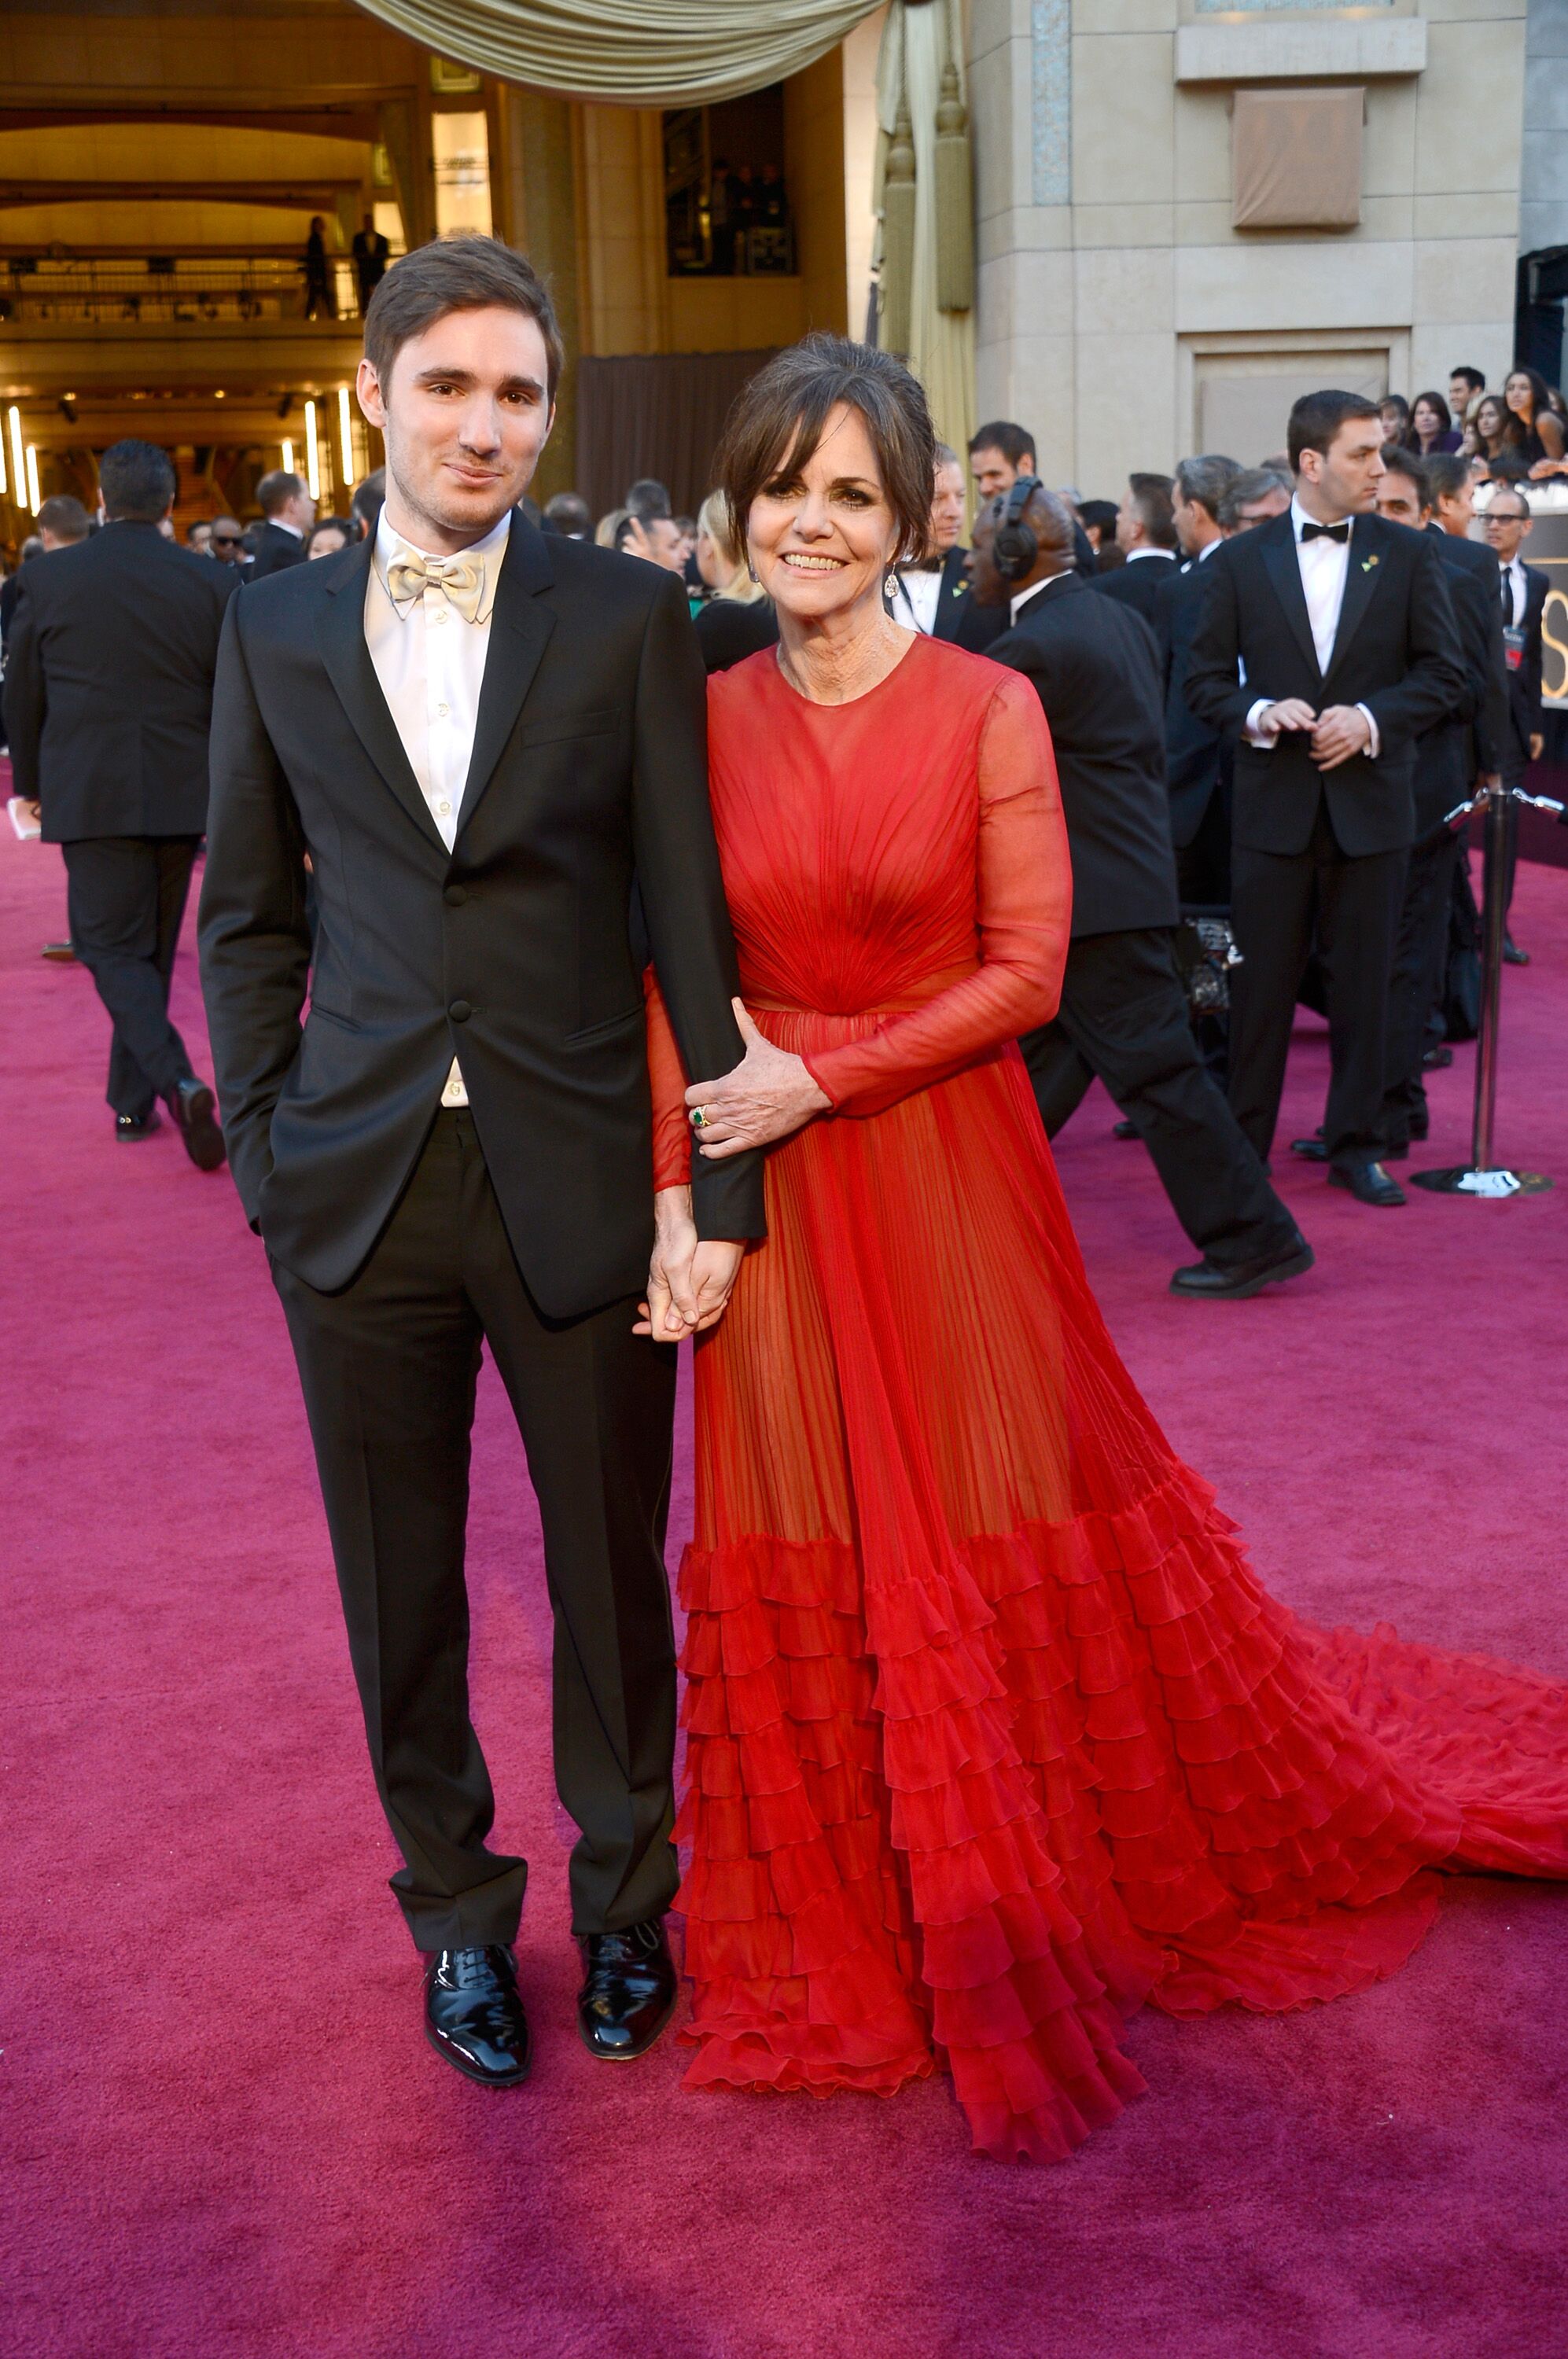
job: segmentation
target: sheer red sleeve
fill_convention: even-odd
[[[1001,674],[983,723],[978,751],[977,932],[981,966],[917,1010],[891,1017],[867,1037],[811,1054],[805,1061],[838,1114],[867,1116],[964,1069],[984,1052],[1048,1021],[1056,1013],[1068,946],[1072,892],[1069,852],[1049,731],[1036,691],[1023,678]]]
[[[652,964],[644,971],[644,988],[653,1123],[653,1183],[655,1191],[690,1182],[691,1136],[684,1099],[686,1077]]]

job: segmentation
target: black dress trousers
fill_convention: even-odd
[[[1460,841],[1452,830],[1444,830],[1416,845],[1410,853],[1389,982],[1387,1082],[1383,1116],[1383,1135],[1386,1147],[1404,1147],[1427,1134],[1428,1110],[1422,1077],[1422,1059],[1443,994],[1454,877],[1460,855]]]
[[[487,1340],[517,1419],[541,1515],[554,1630],[553,1728],[557,1791],[582,1832],[570,1862],[573,1927],[579,1934],[625,1929],[667,1909],[679,1881],[672,1842],[675,1659],[663,1547],[671,1463],[676,1353],[631,1333],[637,1304],[624,1299],[575,1320],[550,1321],[537,1309],[516,1265],[469,1111],[443,1108],[386,1230],[358,1276],[340,1293],[321,1293],[274,1262],[310,1424],[377,1788],[405,1864],[391,1882],[420,1951],[515,1940],[527,1874],[525,1862],[488,1850],[494,1791],[467,1704],[469,1617],[464,1566],[472,1427],[482,1342]]]
[[[1389,981],[1409,856],[1406,849],[1351,857],[1340,850],[1321,797],[1311,841],[1303,853],[1284,855],[1237,843],[1233,849],[1233,929],[1243,962],[1231,980],[1229,1093],[1232,1109],[1261,1160],[1272,1147],[1301,982],[1314,941],[1323,972],[1330,1031],[1331,1075],[1323,1130],[1331,1162],[1347,1168],[1377,1159],[1383,1145]]]
[[[1140,1133],[1178,1219],[1194,1245],[1217,1264],[1230,1266],[1265,1256],[1290,1242],[1297,1229],[1201,1059],[1167,929],[1148,929],[1083,937],[1071,942],[1058,1016],[1020,1041],[1048,1136],[1061,1130],[1096,1075]]]
[[[185,1045],[168,1016],[171,974],[200,836],[97,837],[63,842],[71,940],[91,974],[114,1026],[106,1098],[115,1114],[143,1119],[159,1097],[168,1098],[193,1071]]]

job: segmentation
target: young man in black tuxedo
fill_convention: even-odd
[[[1290,412],[1288,446],[1298,485],[1288,514],[1228,541],[1209,563],[1211,581],[1194,641],[1186,697],[1199,717],[1236,737],[1233,815],[1233,923],[1243,962],[1233,980],[1230,1032],[1230,1103],[1260,1157],[1268,1158],[1276,1125],[1300,983],[1315,932],[1327,979],[1332,1074],[1324,1131],[1332,1181],[1369,1205],[1398,1206],[1405,1198],[1381,1165],[1388,984],[1414,818],[1414,742],[1465,695],[1465,670],[1443,569],[1431,540],[1376,516],[1383,438],[1377,405],[1346,392],[1305,396]]]
[[[1154,627],[1158,598],[1167,580],[1178,569],[1177,539],[1172,500],[1173,478],[1150,473],[1131,475],[1117,515],[1116,541],[1127,560],[1121,566],[1094,575],[1094,587],[1103,594],[1130,606]]]
[[[165,1102],[198,1169],[217,1169],[224,1158],[212,1093],[195,1074],[184,1042],[168,1016],[170,980],[193,864],[207,821],[209,731],[220,636],[235,574],[166,540],[159,528],[176,497],[176,470],[164,451],[130,440],[106,450],[99,472],[106,523],[97,534],[34,559],[26,568],[8,643],[5,701],[16,794],[38,803],[43,840],[60,844],[68,878],[71,938],[114,1024],[106,1095],[121,1141],[140,1141],[158,1126],[157,1103]]]
[[[1142,1136],[1177,1216],[1204,1258],[1174,1273],[1171,1291],[1197,1299],[1242,1299],[1309,1269],[1313,1257],[1199,1056],[1171,944],[1179,912],[1168,803],[1160,685],[1156,644],[1142,618],[1122,606],[1105,606],[1073,569],[1073,520],[1064,503],[1041,486],[1020,486],[985,512],[975,527],[975,595],[1007,614],[1009,626],[987,652],[1031,680],[1050,723],[1073,868],[1072,939],[1058,1016],[1020,1041],[1048,1135],[1061,1129],[1097,1075]]]
[[[278,470],[262,476],[256,489],[265,519],[256,535],[253,559],[245,577],[248,582],[258,582],[275,572],[306,561],[306,538],[315,518],[316,504],[303,480],[297,473]]]
[[[1226,907],[1229,903],[1231,749],[1224,735],[1192,712],[1184,693],[1193,639],[1207,584],[1207,566],[1225,538],[1218,520],[1220,502],[1230,484],[1242,472],[1236,462],[1220,454],[1210,454],[1181,460],[1172,485],[1173,523],[1185,561],[1179,569],[1166,569],[1159,584],[1153,620],[1163,665],[1168,787],[1181,897],[1185,905]]]
[[[557,1788],[582,1832],[570,1868],[574,1927],[585,1956],[578,2024],[595,2056],[639,2056],[669,2022],[676,1981],[662,1923],[678,1882],[670,1835],[676,1681],[662,1546],[672,1449],[674,1351],[633,1333],[642,1292],[669,1340],[717,1315],[763,1215],[760,1158],[714,1164],[655,1201],[642,973],[649,948],[688,1071],[720,1073],[741,1062],[734,955],[706,795],[704,678],[678,575],[535,529],[517,508],[550,427],[562,351],[548,293],[528,263],[496,240],[465,236],[420,248],[385,278],[370,304],[358,398],[387,440],[387,498],[374,536],[243,593],[225,632],[214,714],[210,846],[201,912],[202,971],[232,1165],[246,1212],[265,1241],[300,1369],[378,1789],[405,1864],[392,1882],[427,1968],[426,2032],[459,2071],[495,2087],[524,2077],[529,2039],[513,1962],[526,1865],[487,1849],[495,1801],[468,1709],[464,1540],[474,1382],[487,1341],[520,1423],[540,1508],[553,1616]],[[335,1960],[306,1961],[326,2010],[342,2019]],[[303,906],[305,856],[313,865],[314,943]]]

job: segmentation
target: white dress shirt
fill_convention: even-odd
[[[433,555],[408,542],[390,525],[385,506],[381,511],[365,592],[365,631],[368,651],[406,755],[439,833],[449,851],[453,847],[471,761],[488,648],[495,590],[509,535],[509,510],[485,538],[462,553],[481,562],[485,578],[476,617],[471,624],[434,582],[411,599],[395,603],[387,587],[388,569],[401,558]],[[442,1105],[464,1105],[469,1102],[455,1056],[441,1097]]]
[[[934,630],[942,577],[941,569],[909,568],[897,572],[898,594],[893,602],[895,614],[909,623],[924,636],[931,636]]]
[[[1505,623],[1511,626],[1521,626],[1525,620],[1528,600],[1528,584],[1522,559],[1517,553],[1508,564],[1499,566],[1499,605],[1502,587],[1505,582],[1511,592],[1511,611],[1505,614]]]
[[[1027,605],[1051,587],[1054,582],[1073,578],[1071,571],[1048,577],[1044,580],[1029,586],[1015,595],[1010,600],[1009,626],[1016,626],[1020,614]]]
[[[1298,564],[1320,673],[1326,680],[1333,657],[1347,578],[1356,521],[1352,517],[1346,539],[1343,543],[1316,533],[1311,541],[1303,540],[1303,526],[1315,520],[1308,517],[1298,498],[1293,496],[1290,511]],[[1247,712],[1245,733],[1250,743],[1263,750],[1271,750],[1278,739],[1278,728],[1261,729],[1260,717],[1276,700],[1266,698],[1256,701]],[[1366,717],[1370,734],[1367,753],[1376,760],[1380,753],[1380,738],[1374,717],[1364,703],[1355,708]]]

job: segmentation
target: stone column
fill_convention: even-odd
[[[558,393],[556,425],[539,468],[534,495],[542,502],[557,491],[575,487],[574,363],[583,347],[577,248],[576,176],[572,103],[532,90],[507,85],[502,94],[505,142],[503,181],[506,199],[505,235],[528,255],[550,285],[567,353],[567,366]]]

